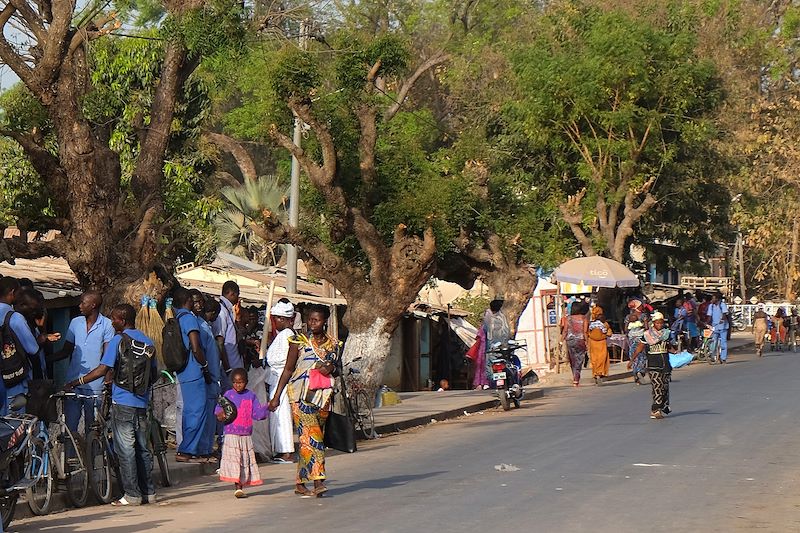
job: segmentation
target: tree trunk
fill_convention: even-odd
[[[527,265],[511,265],[504,269],[491,272],[483,278],[484,283],[491,288],[496,297],[502,297],[504,301],[503,311],[509,323],[513,335],[517,332],[519,319],[532,297],[538,282],[538,278],[534,270]]]
[[[794,218],[792,232],[792,241],[787,280],[786,301],[793,301],[795,298],[795,289],[798,255],[800,252],[800,226],[798,218]],[[739,243],[740,249],[740,262],[743,258],[743,244],[740,234],[740,239]],[[744,268],[743,265],[739,267]]]
[[[352,367],[360,370],[359,378],[369,390],[373,392],[383,384],[383,379],[385,364],[390,352],[393,331],[389,333],[386,328],[387,324],[386,319],[377,317],[365,327],[360,327],[355,330],[350,330],[344,347],[343,360],[346,364],[350,362]]]

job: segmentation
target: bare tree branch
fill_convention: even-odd
[[[205,132],[202,136],[218,147],[230,153],[234,158],[245,180],[256,180],[258,176],[254,161],[248,152],[238,141],[227,135],[221,133],[211,132]]]
[[[418,66],[412,75],[403,82],[394,103],[384,111],[383,120],[387,122],[395,116],[405,101],[410,91],[421,76],[431,69],[449,60],[451,55],[440,51],[439,53],[428,59]]]

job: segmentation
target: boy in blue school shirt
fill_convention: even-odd
[[[176,453],[176,462],[208,462],[207,458],[201,457],[204,430],[206,421],[207,387],[213,380],[202,344],[198,319],[191,313],[192,305],[190,293],[185,288],[179,287],[173,291],[173,304],[175,311],[175,318],[179,321],[184,344],[189,353],[187,364],[183,370],[177,373],[183,404],[181,420],[182,438]]]
[[[2,277],[0,281],[0,321],[4,322],[8,313],[12,313],[9,323],[10,328],[14,333],[21,349],[30,356],[39,352],[40,344],[44,344],[47,340],[46,336],[42,335],[35,337],[23,315],[13,310],[12,306],[15,304],[17,292],[21,290],[18,279],[11,277]],[[30,377],[30,371],[26,378],[20,383],[6,389],[4,382],[1,389],[4,389],[3,396],[6,400],[5,404],[0,411],[2,415],[8,414],[9,410],[19,413],[24,411],[24,397],[28,390],[28,384]],[[0,382],[4,381],[0,377]]]
[[[155,503],[155,491],[152,475],[153,458],[149,446],[149,437],[147,417],[147,409],[152,389],[149,383],[145,395],[138,395],[123,388],[114,383],[112,387],[111,418],[115,450],[119,461],[123,493],[123,497],[111,504],[117,506],[138,505],[142,503]],[[152,346],[154,342],[135,327],[136,310],[128,304],[122,304],[114,307],[111,313],[111,322],[116,333],[109,343],[98,366],[87,374],[67,383],[64,390],[71,390],[90,383],[99,382],[102,388],[103,381],[100,377],[107,377],[106,381],[110,381],[119,356],[119,348],[124,334],[135,340]],[[151,382],[157,373],[156,357],[151,358]]]

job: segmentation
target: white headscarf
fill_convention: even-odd
[[[270,312],[272,316],[282,317],[289,318],[293,318],[295,314],[294,306],[290,303],[285,303],[280,301],[273,305]]]

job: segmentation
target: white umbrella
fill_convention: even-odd
[[[564,263],[557,268],[553,276],[560,282],[589,285],[596,287],[635,287],[640,285],[638,277],[626,267],[617,261],[599,256],[577,258]]]

